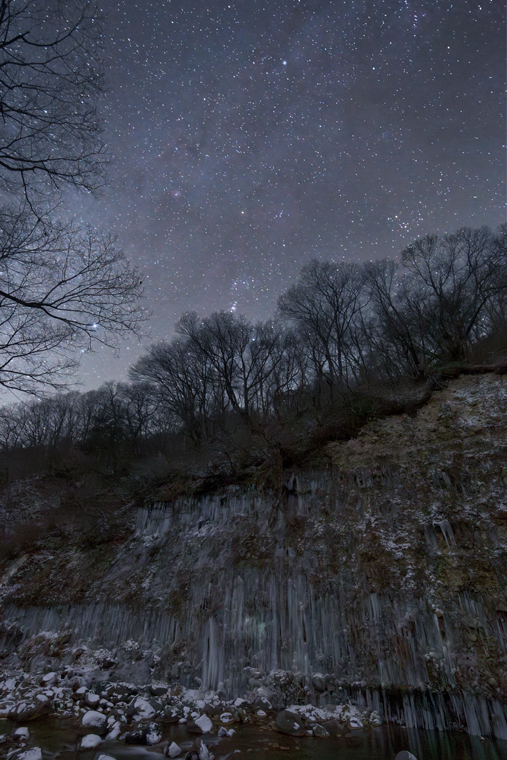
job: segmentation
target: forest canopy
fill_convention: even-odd
[[[263,446],[287,446],[289,437],[301,435],[352,408],[363,388],[393,386],[400,381],[434,386],[443,371],[478,360],[493,363],[507,347],[507,227],[496,230],[463,228],[450,235],[429,235],[411,244],[402,252],[400,262],[389,260],[361,263],[313,261],[303,267],[296,283],[280,296],[275,318],[258,323],[224,310],[203,318],[192,312],[180,317],[173,339],[152,345],[130,369],[130,383],[107,383],[96,391],[68,394],[3,408],[0,424],[0,444],[5,451],[16,447],[57,446],[66,441],[90,449],[123,443],[138,452],[148,445],[163,450],[169,439],[196,449],[211,444],[228,456],[241,436],[261,441]]]

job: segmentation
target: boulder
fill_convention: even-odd
[[[93,708],[98,706],[98,705],[100,701],[100,696],[97,694],[93,692],[87,692],[85,695],[85,700],[84,700],[86,705]]]
[[[173,741],[171,744],[168,743],[165,749],[164,753],[166,757],[170,758],[174,758],[179,756],[182,752],[181,748]]]
[[[376,727],[382,725],[382,722],[378,712],[374,711],[370,714],[369,721],[370,725]]]
[[[153,722],[149,724],[146,730],[146,746],[152,746],[158,744],[162,739],[162,731],[159,725]]]
[[[264,696],[260,695],[255,700],[253,703],[254,708],[262,709],[267,712],[272,709],[272,705],[270,701]]]
[[[198,760],[213,760],[214,756],[210,753],[208,748],[206,744],[199,738],[197,738],[194,743],[191,749],[189,754],[197,753]]]
[[[97,728],[101,732],[105,729],[107,720],[106,716],[102,713],[95,711],[87,711],[83,716],[81,722],[82,726],[90,728]]]
[[[157,685],[150,685],[149,690],[152,696],[156,697],[165,695],[167,692],[167,686]]]
[[[160,718],[163,723],[178,723],[183,716],[183,711],[181,707],[167,705],[164,709],[164,711]]]
[[[92,749],[94,749],[99,746],[102,742],[101,737],[95,734],[88,734],[81,739],[80,745],[79,749],[82,751]]]
[[[18,702],[9,712],[8,717],[12,720],[19,722],[23,722],[35,719],[50,712],[52,705],[51,698],[43,694],[37,694],[36,696],[28,701]]]
[[[28,741],[29,737],[30,737],[29,730],[27,727],[18,727],[20,728],[16,729],[13,735],[13,738],[18,741]]]
[[[9,754],[9,760],[42,760],[42,752],[40,747],[33,747],[29,749],[21,748]]]
[[[127,710],[127,716],[132,718],[135,716],[142,720],[148,720],[155,716],[157,712],[156,707],[152,704],[152,700],[148,700],[141,697],[138,697],[132,701]],[[161,711],[163,707],[158,703]]]
[[[397,754],[395,760],[417,760],[417,758],[410,752],[406,750],[403,750]]]
[[[146,737],[145,732],[141,729],[134,731],[126,733],[125,740],[126,744],[133,745],[146,745]]]
[[[330,736],[329,732],[326,728],[319,724],[317,724],[313,726],[313,735],[316,737],[322,738],[326,738]]]
[[[223,737],[231,737],[234,735],[235,731],[234,729],[228,729],[223,726],[221,726],[218,731],[217,735],[222,738]]]
[[[318,692],[322,692],[326,691],[326,685],[325,676],[320,673],[316,673],[312,676],[311,680],[314,687]]]
[[[135,745],[152,746],[158,743],[162,740],[162,732],[160,726],[152,721],[149,725],[132,732],[127,733],[125,737],[125,742],[128,744]]]
[[[110,727],[109,725],[109,731],[105,737],[106,741],[111,741],[116,740],[119,736],[121,732],[121,727],[119,721],[115,721]]]
[[[189,732],[196,733],[207,733],[211,732],[213,725],[211,719],[205,714],[203,714],[192,723],[189,722],[187,727]]]
[[[285,734],[295,736],[302,736],[306,734],[306,730],[303,725],[303,721],[299,715],[288,710],[283,710],[277,714],[275,721],[277,730]]]

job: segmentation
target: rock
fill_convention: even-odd
[[[268,711],[272,709],[272,705],[270,701],[264,696],[260,695],[255,700],[253,704],[254,708],[259,708]]]
[[[102,754],[98,756],[97,760],[114,760],[116,759],[111,756],[103,754]]]
[[[17,729],[16,730],[13,735],[13,738],[17,740],[23,740],[27,741],[30,737],[29,730],[27,727],[21,727]]]
[[[157,711],[151,702],[151,700],[147,700],[141,697],[137,697],[129,706],[127,712],[127,716],[131,717],[138,716],[139,719],[148,720],[153,717],[154,717]],[[162,707],[160,704],[160,708],[162,711]]]
[[[181,748],[173,741],[171,744],[167,744],[164,753],[166,757],[173,758],[179,756],[182,752]]]
[[[166,694],[167,692],[167,686],[155,685],[150,685],[149,690],[153,697],[154,696],[162,696]]]
[[[305,736],[306,730],[303,725],[303,723],[299,715],[288,710],[283,710],[277,714],[275,721],[277,730],[285,734],[295,736]]]
[[[82,726],[98,728],[102,732],[106,725],[106,716],[102,713],[95,711],[87,711],[83,716],[81,722]]]
[[[85,695],[85,704],[91,707],[95,707],[99,704],[100,700],[100,696],[99,695],[92,692],[87,692]]]
[[[224,724],[226,724],[230,723],[234,721],[234,719],[233,715],[229,712],[225,712],[220,715],[220,722]]]
[[[126,744],[133,745],[146,745],[146,733],[141,729],[135,731],[126,733],[125,740]]]
[[[43,694],[37,694],[34,699],[27,701],[17,703],[9,712],[8,717],[12,720],[19,722],[24,722],[28,720],[33,720],[43,715],[48,714],[51,710],[52,705],[51,698]]]
[[[406,750],[403,750],[397,754],[395,760],[417,760],[417,759],[413,754]]]
[[[93,749],[99,746],[102,742],[101,737],[95,734],[88,734],[81,739],[79,750],[83,751],[84,750]]]
[[[327,730],[326,728],[319,724],[317,724],[313,726],[313,735],[320,738],[326,738],[330,736],[330,734]]]
[[[149,747],[159,743],[162,739],[162,731],[159,725],[155,723],[150,723],[146,730],[146,743]]]
[[[350,729],[361,729],[363,728],[363,724],[361,720],[355,716],[351,716],[348,721],[348,726],[349,724]]]
[[[29,749],[23,748],[16,750],[8,756],[10,760],[42,760],[42,752],[40,747],[33,747]]]
[[[121,732],[121,727],[119,721],[115,721],[111,727],[108,733],[105,738],[106,741],[112,741],[116,740],[119,736]]]
[[[211,719],[206,715],[204,714],[194,721],[195,726],[199,728],[202,733],[207,733],[211,732],[213,725]],[[190,731],[190,726],[189,729]]]
[[[164,708],[164,712],[160,718],[160,720],[165,723],[177,723],[183,717],[183,713],[181,708],[179,709],[175,706],[168,705]]]
[[[376,711],[372,711],[370,715],[369,720],[370,725],[374,726],[378,726],[382,725],[382,722],[379,715]]]
[[[218,731],[218,737],[229,737],[229,738],[233,736],[235,732],[234,729],[228,729],[223,726],[221,726]]]
[[[316,673],[312,676],[311,680],[314,687],[317,691],[322,692],[326,691],[326,685],[325,676],[320,673]]]
[[[158,743],[162,740],[162,732],[160,726],[152,721],[149,725],[135,731],[127,733],[125,737],[125,742],[128,744],[135,745],[152,746]]]
[[[213,760],[214,756],[210,753],[208,748],[206,744],[202,741],[203,740],[199,738],[195,740],[191,750],[190,754],[197,753],[198,760]]]
[[[199,760],[199,756],[197,752],[195,751],[191,751],[190,753],[189,751],[185,757],[185,760]]]
[[[50,686],[56,682],[58,678],[57,673],[53,672],[51,672],[44,675],[41,680],[41,684],[45,687]]]

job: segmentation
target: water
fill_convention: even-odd
[[[212,735],[203,737],[218,760],[237,749],[253,758],[265,756],[274,760],[283,760],[289,753],[301,760],[393,760],[400,750],[410,750],[418,760],[507,760],[507,741],[482,739],[460,732],[421,731],[394,726],[383,726],[366,731],[361,735],[338,738],[321,739],[310,737],[300,738],[288,737],[260,726],[235,724],[236,733],[234,737],[220,740]],[[76,760],[78,739],[85,733],[74,721],[51,718],[46,718],[27,724],[31,733],[30,745],[41,746],[44,760]],[[166,741],[175,741],[183,750],[182,759],[190,748],[195,737],[188,734],[184,725],[165,725],[163,729],[163,742],[153,747],[134,747],[118,742],[104,742],[98,749],[79,753],[80,760],[96,760],[100,754],[107,754],[118,760],[162,760]],[[11,722],[0,720],[0,733],[12,733],[17,726]]]

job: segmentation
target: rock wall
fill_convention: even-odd
[[[424,727],[462,726],[476,735],[492,733],[507,740],[505,709],[507,696],[507,380],[491,375],[454,381],[413,417],[395,417],[369,424],[354,441],[329,445],[316,472],[287,473],[280,491],[267,493],[232,488],[213,496],[152,505],[134,514],[128,538],[97,549],[78,545],[52,545],[27,554],[9,567],[2,581],[3,613],[3,655],[10,664],[34,668],[55,667],[55,661],[79,663],[91,658],[106,676],[143,682],[158,678],[179,679],[186,685],[222,690],[234,697],[261,688],[282,704],[312,699],[322,704],[354,697],[381,711],[386,718]]]

